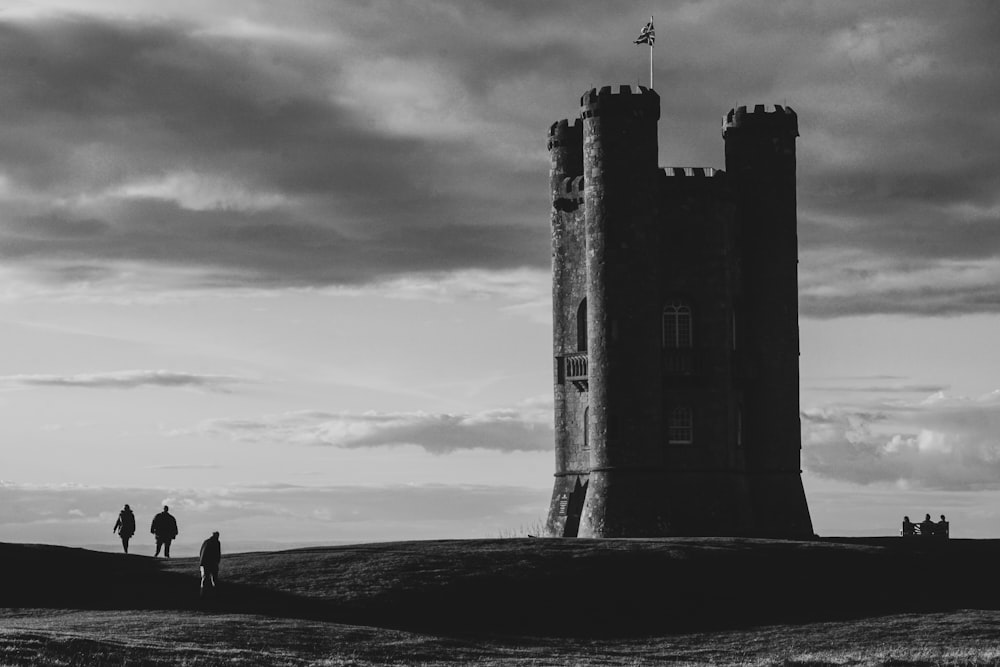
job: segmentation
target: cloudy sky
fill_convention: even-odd
[[[166,501],[182,526],[177,553],[188,553],[212,528],[243,548],[366,540],[492,536],[529,529],[544,516],[553,471],[546,130],[550,122],[577,114],[579,95],[590,87],[645,79],[648,51],[631,43],[650,14],[656,15],[660,165],[723,167],[720,116],[735,104],[786,103],[799,113],[798,162],[804,478],[816,529],[824,535],[891,534],[903,515],[949,514],[955,535],[1000,537],[1000,194],[998,97],[1000,6],[990,2],[743,2],[736,0],[646,3],[495,1],[22,0],[0,4],[0,243],[0,540],[113,546],[111,527],[120,505],[130,502],[143,524]]]

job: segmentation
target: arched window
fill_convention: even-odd
[[[675,300],[665,306],[663,312],[663,324],[662,328],[663,338],[663,348],[668,349],[678,349],[691,348],[693,344],[693,333],[691,308],[685,301]]]
[[[577,312],[577,350],[582,352],[587,351],[587,308],[586,297],[580,303]]]
[[[668,429],[668,442],[671,444],[689,444],[693,443],[693,411],[690,407],[682,406],[673,408],[669,414]]]

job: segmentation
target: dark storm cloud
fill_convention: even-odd
[[[0,251],[6,262],[55,281],[115,279],[108,262],[139,261],[199,270],[202,285],[286,286],[366,283],[404,274],[474,268],[548,266],[545,130],[551,121],[576,115],[579,94],[591,86],[645,78],[646,50],[630,43],[646,17],[624,14],[617,5],[587,0],[570,4],[533,2],[329,3],[273,13],[267,26],[292,37],[266,40],[201,25],[84,18],[51,18],[0,25],[0,51],[6,74],[0,95],[6,118],[0,130],[0,162],[9,195],[0,226]],[[1000,125],[992,111],[1000,102],[992,63],[1000,59],[1000,7],[984,2],[812,2],[752,4],[729,0],[711,0],[658,8],[657,79],[662,105],[660,164],[723,166],[718,119],[733,104],[787,103],[799,113],[798,171],[803,315],[821,317],[891,312],[929,315],[1000,311],[992,291],[1000,258],[1000,169]],[[303,25],[329,42],[294,38]]]
[[[200,37],[192,25],[107,23],[78,18],[0,25],[0,54],[10,75],[0,100],[7,113],[0,134],[0,166],[21,199],[8,205],[0,235],[0,254],[9,263],[26,265],[57,281],[93,275],[106,260],[135,260],[205,269],[207,282],[271,286],[366,282],[394,274],[476,267],[499,268],[547,263],[546,226],[527,227],[518,192],[531,184],[515,170],[500,169],[460,137],[408,137],[376,128],[373,120],[330,99],[330,92],[315,84],[322,76],[338,77],[338,67],[293,47],[262,53],[251,44]]]
[[[193,388],[221,392],[229,391],[231,385],[246,383],[247,379],[228,376],[205,375],[157,370],[132,370],[118,372],[69,375],[17,375],[0,377],[0,384],[23,386],[76,388],[93,389],[134,389],[144,387],[182,388]]]
[[[388,275],[477,267],[497,269],[520,265],[539,253],[526,249],[518,234],[533,237],[532,233],[501,226],[446,224],[404,226],[396,230],[372,228],[349,234],[320,222],[301,220],[291,211],[188,210],[171,201],[147,198],[130,200],[108,215],[107,221],[73,220],[70,211],[58,211],[44,218],[13,221],[0,249],[0,259],[25,262],[44,279],[96,279],[112,274],[105,261],[143,261],[156,264],[202,269],[201,284],[207,286],[301,286],[373,282]],[[31,266],[31,258],[59,261]]]

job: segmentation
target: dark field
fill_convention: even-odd
[[[0,665],[186,664],[190,665],[563,664],[1000,664],[1000,578],[994,574],[1000,559],[1000,541],[972,540],[925,542],[895,539],[794,541],[680,538],[659,540],[479,540],[388,543],[224,556],[220,599],[204,606],[198,601],[195,559],[162,560],[48,546],[0,544]]]

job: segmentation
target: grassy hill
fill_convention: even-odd
[[[492,648],[527,642],[537,646],[580,646],[585,642],[645,647],[709,633],[715,646],[726,632],[735,637],[755,626],[814,628],[826,624],[870,631],[873,617],[892,618],[894,627],[937,617],[947,626],[959,615],[967,625],[988,628],[983,637],[995,636],[1000,606],[1000,578],[993,573],[1000,558],[1000,540],[919,541],[889,538],[792,541],[714,538],[654,540],[462,540],[387,543],[224,555],[220,599],[209,604],[200,603],[195,559],[160,560],[52,546],[0,544],[0,601],[8,610],[0,627],[17,626],[20,632],[0,664],[43,664],[17,661],[16,653],[30,643],[31,627],[47,637],[71,627],[90,627],[73,641],[95,641],[101,627],[133,621],[127,635],[149,633],[151,627],[187,628],[187,651],[204,650],[195,628],[219,627],[256,627],[255,640],[269,646],[282,644],[275,638],[302,635],[301,651],[327,645],[323,637],[355,636],[358,645],[372,650],[388,642],[407,647],[410,665],[419,661],[412,652],[429,638],[458,652],[469,637],[489,637]],[[303,664],[290,647],[282,661],[260,664]],[[228,645],[227,664],[240,664],[238,646]],[[186,660],[188,664],[217,664],[210,658]],[[370,664],[359,658],[355,661],[316,664]]]

